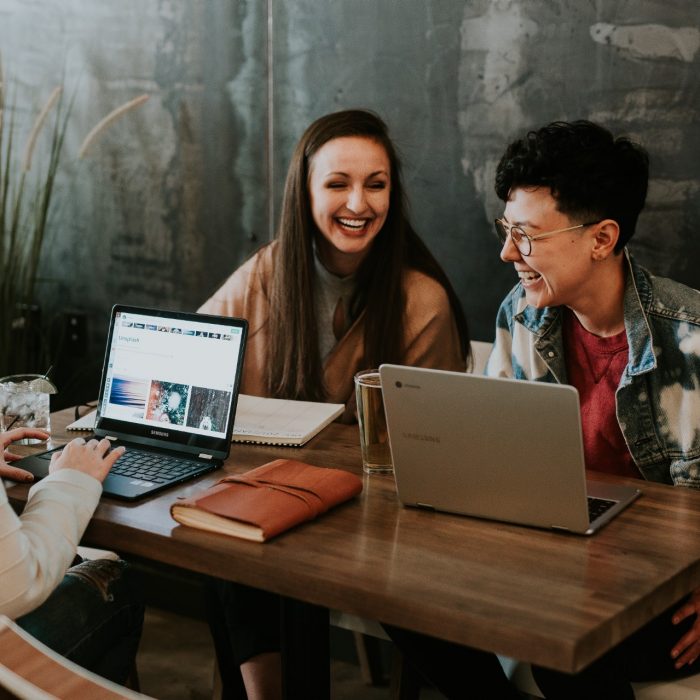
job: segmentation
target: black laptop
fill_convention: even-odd
[[[137,499],[220,467],[229,454],[247,335],[247,321],[241,319],[116,305],[112,310],[93,437],[109,439],[114,446],[124,445],[127,451],[116,463],[104,482],[104,494],[130,500]],[[53,450],[24,458],[15,464],[40,478],[46,476]]]

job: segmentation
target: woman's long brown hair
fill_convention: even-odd
[[[305,400],[326,400],[326,391],[323,382],[322,359],[319,352],[317,319],[314,307],[314,239],[316,228],[312,217],[308,184],[310,162],[316,152],[327,142],[337,138],[352,136],[370,138],[383,146],[389,159],[391,184],[389,211],[383,227],[357,272],[356,291],[350,305],[352,321],[364,312],[364,366],[377,367],[382,363],[402,363],[404,351],[404,297],[401,275],[405,269],[412,268],[427,274],[443,286],[448,296],[456,322],[465,364],[469,351],[468,328],[461,304],[444,271],[414,230],[408,219],[398,156],[389,136],[386,124],[374,113],[364,110],[346,110],[321,117],[309,126],[297,145],[288,168],[276,245],[273,276],[270,293],[269,342],[267,350],[267,384],[271,396]]]

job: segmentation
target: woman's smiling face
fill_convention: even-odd
[[[313,220],[320,234],[316,239],[321,260],[330,271],[345,275],[353,273],[368,253],[374,240],[382,228],[388,215],[391,189],[391,175],[389,158],[383,146],[370,138],[351,136],[333,139],[324,144],[310,159],[308,187]]]

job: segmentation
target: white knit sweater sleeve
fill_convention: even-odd
[[[14,619],[32,611],[42,603],[59,584],[75,555],[77,545],[98,503],[103,487],[97,479],[73,469],[60,469],[32,487],[23,513],[18,517],[9,504],[4,486],[0,480],[0,613]]]

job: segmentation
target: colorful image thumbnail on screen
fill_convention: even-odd
[[[189,385],[153,380],[151,384],[145,418],[149,420],[171,423],[177,425],[184,425]]]
[[[231,392],[200,387],[192,387],[187,419],[187,426],[215,432],[224,433],[231,397]]]
[[[114,376],[112,383],[109,398],[109,402],[112,404],[129,408],[138,409],[137,413],[143,414],[148,393],[148,381],[146,380]]]

